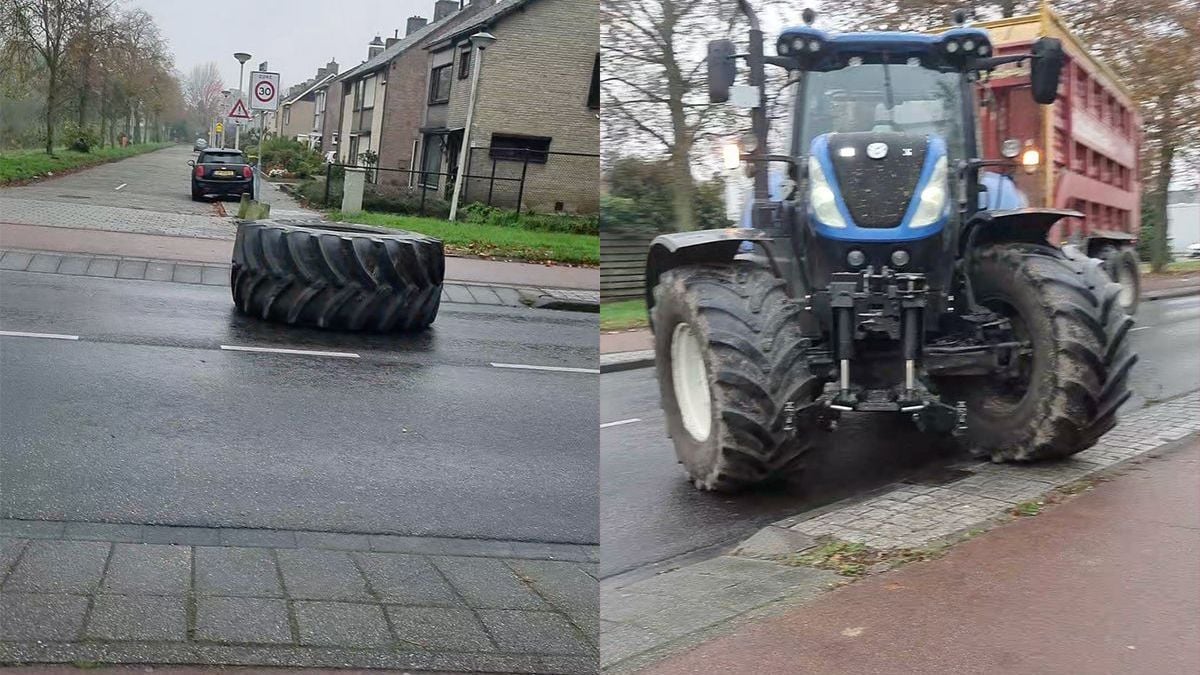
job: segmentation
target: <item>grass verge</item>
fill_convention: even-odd
[[[600,330],[621,330],[648,326],[647,310],[643,299],[631,299],[604,303],[600,307]]]
[[[1184,260],[1176,260],[1169,263],[1165,271],[1160,274],[1167,275],[1183,274],[1200,272],[1200,259],[1186,259]],[[1147,275],[1151,274],[1151,267],[1149,263],[1141,263],[1139,267],[1142,274]]]
[[[26,150],[0,153],[0,185],[34,179],[71,170],[118,160],[170,146],[173,143],[149,143],[122,147],[95,148],[87,154],[63,148],[57,149],[54,155],[48,155],[42,150]]]
[[[408,230],[432,236],[442,240],[449,252],[532,262],[549,262],[578,265],[596,266],[600,263],[599,236],[555,232],[533,231],[512,227],[455,222],[426,218],[366,212],[347,214],[335,210],[328,213],[331,220],[357,223]]]

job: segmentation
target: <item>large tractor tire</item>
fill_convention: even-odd
[[[654,322],[657,373],[668,429],[678,457],[694,486],[703,490],[734,491],[772,479],[794,476],[802,469],[803,456],[812,444],[813,429],[799,412],[819,395],[823,384],[807,367],[808,340],[801,337],[802,310],[786,296],[785,283],[754,263],[736,261],[726,264],[684,266],[664,272],[655,288]]]
[[[260,318],[293,325],[341,330],[385,332],[422,330],[435,320],[440,302],[444,273],[443,244],[438,240],[415,233],[338,223],[263,220],[239,224],[234,248],[231,282],[234,303],[241,312]]]
[[[973,452],[996,461],[1030,461],[1067,457],[1088,448],[1116,424],[1117,409],[1131,396],[1127,385],[1128,375],[1138,356],[1131,352],[1128,335],[1133,321],[1119,306],[1120,287],[1106,275],[1099,260],[1089,258],[1073,246],[1058,248],[1032,244],[996,244],[978,250],[971,282],[978,302],[1010,319],[1017,340],[1027,340],[1033,349],[1018,358],[1017,377],[943,378],[937,383],[948,403],[963,399],[967,405],[968,441]]]
[[[1140,278],[1139,263],[1134,249],[1127,247],[1118,247],[1110,245],[1106,245],[1099,251],[1098,256],[1103,262],[1105,270],[1111,279],[1120,285],[1119,303],[1124,311],[1131,316],[1136,313],[1140,298]]]

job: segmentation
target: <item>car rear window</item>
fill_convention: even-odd
[[[201,154],[200,163],[244,163],[244,157],[241,153],[235,152],[207,152]]]

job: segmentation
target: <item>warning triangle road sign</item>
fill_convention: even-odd
[[[226,117],[240,119],[251,119],[251,116],[247,110],[242,100],[239,97]]]

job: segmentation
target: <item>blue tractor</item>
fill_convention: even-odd
[[[803,25],[782,31],[772,56],[764,55],[763,34],[748,2],[738,1],[751,26],[747,54],[725,39],[708,44],[709,99],[735,102],[752,109],[752,138],[741,157],[755,177],[749,227],[661,235],[651,244],[646,271],[646,297],[655,338],[657,374],[669,433],[691,482],[703,490],[733,491],[801,471],[817,430],[834,428],[842,412],[876,412],[910,417],[924,431],[958,436],[974,454],[1000,462],[1063,458],[1091,446],[1115,424],[1117,410],[1130,395],[1127,378],[1136,359],[1127,339],[1132,322],[1118,303],[1119,286],[1106,275],[1101,262],[1070,246],[1055,247],[1045,239],[1050,226],[1074,211],[1028,207],[1009,176],[1022,149],[1006,143],[1003,158],[981,159],[976,138],[977,83],[1000,65],[1028,60],[1032,97],[1041,105],[1054,103],[1064,56],[1058,40],[1041,37],[1025,55],[994,56],[987,32],[967,25],[964,12],[955,12],[955,27],[940,35],[903,32],[828,33],[813,26],[814,14],[806,9]],[[787,153],[770,153],[765,70],[767,64],[788,70]],[[768,177],[774,164],[786,175],[772,191]],[[739,60],[748,64],[748,85],[737,85]]]

